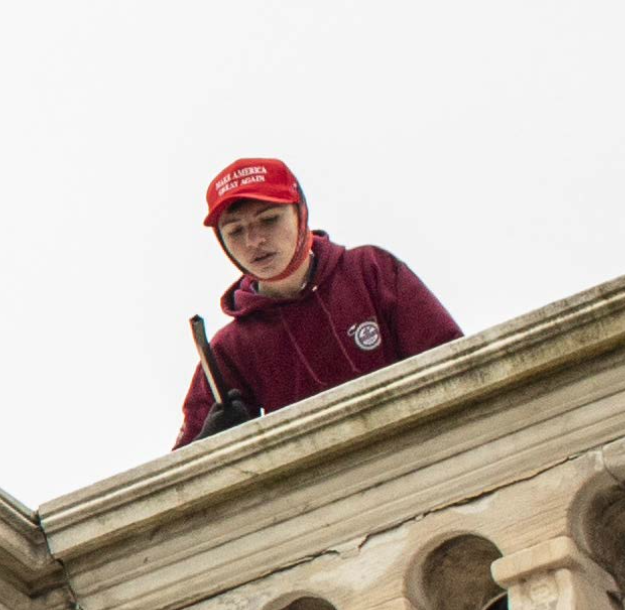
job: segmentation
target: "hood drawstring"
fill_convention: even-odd
[[[358,374],[362,374],[362,371],[359,369],[351,358],[339,336],[330,312],[315,287],[314,286],[313,292],[321,308],[324,312],[336,341],[349,364],[353,373]]]
[[[328,383],[321,380],[314,371],[303,353],[291,331],[285,319],[281,308],[279,308],[279,315],[283,326],[300,360],[313,380],[320,386],[327,387]]]
[[[355,364],[342,342],[332,318],[331,314],[320,295],[318,294],[317,287],[313,286],[311,292],[313,292],[318,303],[324,313],[335,340],[354,374],[359,375],[363,373]],[[301,362],[311,377],[319,386],[328,387],[330,383],[321,380],[312,368],[309,362],[298,343],[287,323],[281,308],[278,308],[280,319],[283,326]]]

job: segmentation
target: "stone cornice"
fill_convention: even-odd
[[[46,540],[38,522],[37,515],[0,489],[0,608],[4,604],[12,610],[35,610],[40,607],[53,608],[66,607],[68,596],[64,587],[66,582],[61,565],[53,559],[48,549]]]
[[[0,561],[5,565],[9,564],[20,570],[31,570],[35,572],[47,566],[50,560],[47,551],[45,540],[37,522],[37,518],[35,513],[4,492],[0,490]]]
[[[443,346],[304,401],[272,415],[192,445],[154,461],[43,505],[39,512],[54,555],[65,560],[148,529],[155,524],[242,493],[244,489],[322,461],[331,455],[343,455],[365,445],[415,427],[519,385],[523,380],[543,377],[558,369],[603,354],[625,342],[625,276],[470,337]]]

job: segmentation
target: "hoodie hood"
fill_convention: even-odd
[[[306,288],[299,294],[291,299],[276,299],[259,294],[255,289],[255,279],[247,275],[243,276],[232,285],[224,294],[221,299],[221,306],[224,313],[235,318],[242,318],[254,312],[273,309],[285,303],[301,299],[307,295],[314,289],[323,283],[337,265],[345,250],[344,246],[339,246],[330,242],[328,234],[323,231],[314,230],[313,236],[312,250],[316,258],[314,271]]]

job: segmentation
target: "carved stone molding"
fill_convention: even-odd
[[[0,489],[0,610],[60,610],[68,607],[70,597],[62,567],[50,556],[44,534],[39,526],[35,513],[4,492]]]
[[[485,399],[528,378],[548,375],[554,369],[583,360],[625,343],[625,276],[473,336],[447,344],[313,397],[259,420],[255,420],[228,432],[192,445],[143,466],[45,504],[40,509],[44,526],[51,537],[51,546],[60,557],[71,556],[148,525],[155,520],[206,501],[207,496],[234,492],[277,468],[291,468],[329,452],[342,451],[392,434],[399,428],[413,427],[432,418],[445,416],[460,406]]]
[[[618,590],[613,578],[587,557],[582,555],[571,538],[562,536],[545,542],[536,546],[502,558],[493,563],[492,570],[494,579],[503,587],[508,589],[510,610],[600,610],[615,610],[611,600],[619,597]]]
[[[218,596],[302,564],[347,560],[341,545],[458,503],[463,503],[533,476],[625,435],[625,277],[481,333],[443,346],[185,448],[154,461],[43,505],[40,509],[41,521],[54,556],[63,561],[78,599],[87,610],[142,610],[146,608],[219,608]],[[567,497],[554,497],[554,517],[533,526],[546,529],[553,523],[563,533]],[[401,583],[393,580],[384,591],[384,603],[403,605]],[[533,527],[530,514],[517,514],[517,521]]]
[[[512,610],[613,610],[608,593],[616,594],[616,584],[605,572],[615,553],[603,543],[613,524],[625,532],[619,512],[625,500],[625,276],[483,332],[440,347],[192,445],[131,470],[44,504],[36,514],[0,495],[0,610],[67,610],[75,601],[86,610],[220,610],[233,607],[253,610],[323,599],[339,610],[442,610],[448,600],[431,592],[438,585],[461,600],[460,575],[473,590],[476,603],[487,603],[498,590],[487,573],[492,562],[496,580],[509,590]],[[589,500],[576,528],[583,532],[601,516],[602,536],[580,538],[571,526],[571,503],[581,489]],[[428,572],[427,554],[439,548],[433,564],[449,566],[449,576],[441,583]],[[481,537],[496,546],[453,543],[476,540]],[[608,550],[599,560],[596,547]],[[586,556],[572,542],[577,539]]]

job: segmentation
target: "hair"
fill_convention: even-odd
[[[261,201],[255,199],[249,198],[244,199],[239,199],[235,201],[226,207],[222,213],[225,214],[238,211],[247,204],[257,201]]]

